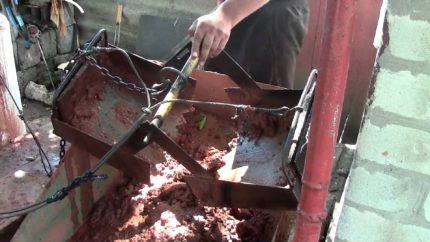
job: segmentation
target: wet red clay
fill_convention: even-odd
[[[269,241],[274,232],[275,217],[268,213],[254,210],[202,207],[181,176],[189,173],[185,168],[167,154],[165,154],[166,162],[156,164],[151,171],[151,184],[133,184],[129,181],[125,181],[97,203],[86,221],[75,234],[70,241]],[[215,171],[224,164],[222,157],[236,145],[237,135],[233,129],[232,121],[220,121],[213,116],[207,114],[205,126],[200,130],[197,123],[202,114],[196,111],[183,114],[186,123],[177,127],[179,132],[177,141],[185,150],[205,167]]]
[[[284,132],[290,128],[293,116],[293,112],[280,116],[274,115],[267,112],[258,112],[253,108],[248,107],[241,111],[236,120],[236,124],[239,128],[239,132],[242,136],[247,137],[251,139],[258,139],[263,136],[269,137],[273,137],[279,132]]]

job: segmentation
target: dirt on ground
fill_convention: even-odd
[[[189,173],[186,169],[170,156],[165,154],[166,162],[156,164],[151,170],[151,184],[134,184],[130,181],[125,181],[97,203],[89,217],[75,234],[70,241],[270,241],[275,229],[276,217],[267,212],[255,210],[206,207],[201,205],[188,186],[184,181],[183,176]],[[224,165],[223,156],[236,146],[237,136],[230,121],[220,121],[213,116],[196,112],[184,113],[185,124],[177,126],[179,134],[176,140],[190,156],[194,157],[201,165],[210,170],[215,171]]]
[[[21,208],[37,201],[42,193],[45,185],[50,180],[45,171],[41,162],[41,157],[37,146],[31,135],[28,133],[22,136],[14,138],[8,145],[0,147],[0,188],[2,192],[0,194],[0,212],[5,212]],[[40,103],[23,99],[24,116],[47,155],[53,170],[59,164],[59,138],[52,131],[52,126],[50,122],[50,108]],[[22,220],[19,216],[7,219],[0,219],[0,238],[6,237],[5,233],[9,233],[9,226],[13,233],[17,226],[10,226]]]

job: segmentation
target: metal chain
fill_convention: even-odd
[[[60,140],[60,151],[59,153],[60,161],[62,161],[64,157],[65,153],[66,140],[62,138]]]
[[[145,89],[145,87],[140,87],[133,83],[129,82],[125,82],[121,77],[111,74],[109,70],[106,68],[98,64],[94,57],[88,56],[86,57],[88,61],[90,65],[98,69],[101,73],[103,75],[114,81],[112,82],[120,86],[123,86],[132,91],[142,92],[140,93],[146,94]]]

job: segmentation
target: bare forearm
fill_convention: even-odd
[[[226,0],[219,4],[218,8],[214,11],[217,11],[225,17],[230,23],[233,28],[235,26],[245,18],[269,2],[269,0]]]
[[[267,3],[270,0],[226,0],[218,5],[215,11],[212,12],[197,19],[191,26],[188,32],[193,38],[192,55],[200,58],[200,65],[203,65],[208,57],[213,57],[219,54],[225,47],[229,39],[231,29],[248,16]]]

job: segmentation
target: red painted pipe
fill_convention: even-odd
[[[316,92],[313,107],[310,133],[304,172],[302,180],[302,189],[295,228],[294,239],[295,242],[314,242],[319,241],[322,223],[326,217],[326,201],[331,175],[333,158],[341,115],[350,59],[352,34],[353,34],[354,8],[356,0],[328,0],[327,11],[326,24],[323,42],[323,50],[321,56]]]

